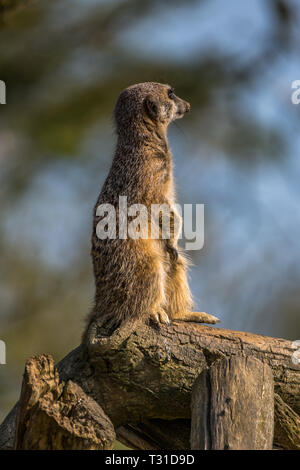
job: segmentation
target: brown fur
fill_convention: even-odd
[[[102,324],[107,323],[110,328],[116,328],[126,319],[132,318],[141,319],[151,317],[154,321],[166,323],[173,319],[215,323],[218,319],[202,312],[192,312],[192,300],[187,279],[187,263],[182,253],[178,253],[177,234],[173,233],[170,240],[129,239],[100,240],[96,234],[96,226],[99,220],[95,213],[99,204],[110,203],[116,208],[118,221],[118,210],[119,196],[127,196],[128,206],[135,203],[143,204],[150,210],[151,204],[168,204],[172,209],[175,201],[172,158],[167,139],[167,126],[174,120],[181,117],[190,109],[190,105],[176,96],[168,85],[150,82],[130,86],[120,94],[115,107],[115,117],[118,139],[115,153],[111,168],[95,206],[92,242],[92,256],[96,287],[95,305],[88,318],[88,325],[95,319],[100,319]],[[172,217],[179,217],[174,210]]]

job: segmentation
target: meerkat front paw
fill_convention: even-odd
[[[163,324],[170,324],[170,322],[169,318],[167,314],[164,310],[160,310],[158,311],[153,312],[150,314],[150,318],[154,323],[158,324],[162,323]]]
[[[170,256],[172,262],[176,262],[177,261],[179,256],[178,251],[176,248],[169,244],[167,244],[166,247],[166,249]]]

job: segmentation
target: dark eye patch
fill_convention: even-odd
[[[170,88],[168,91],[168,95],[170,99],[174,99],[174,95],[175,97],[174,92],[174,88]]]

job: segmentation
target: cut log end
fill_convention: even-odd
[[[273,445],[274,421],[274,384],[272,371],[269,366],[254,358],[232,357],[218,361],[200,375],[193,388],[192,399],[191,449],[207,450],[261,450],[272,449]]]

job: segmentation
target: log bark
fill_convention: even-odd
[[[274,378],[275,392],[285,405],[279,408],[278,401],[275,402],[275,445],[287,449],[293,449],[300,444],[298,432],[300,409],[300,366],[293,364],[291,357],[293,353],[292,343],[286,340],[192,324],[178,322],[158,328],[144,324],[135,325],[128,323],[108,338],[96,323],[92,326],[87,347],[81,345],[66,356],[57,366],[60,381],[74,383],[98,404],[114,425],[118,439],[136,448],[189,449],[191,391],[194,383],[199,374],[210,367],[218,360],[235,356],[256,358],[271,367]],[[13,448],[12,436],[15,432],[15,425],[17,408],[15,408],[0,427],[0,448]],[[162,423],[165,424],[162,437]]]
[[[216,361],[211,367],[200,374],[193,387],[192,396],[191,449],[198,450],[270,450],[273,446],[274,424],[274,383],[272,369],[267,365],[253,357],[232,357]]]

